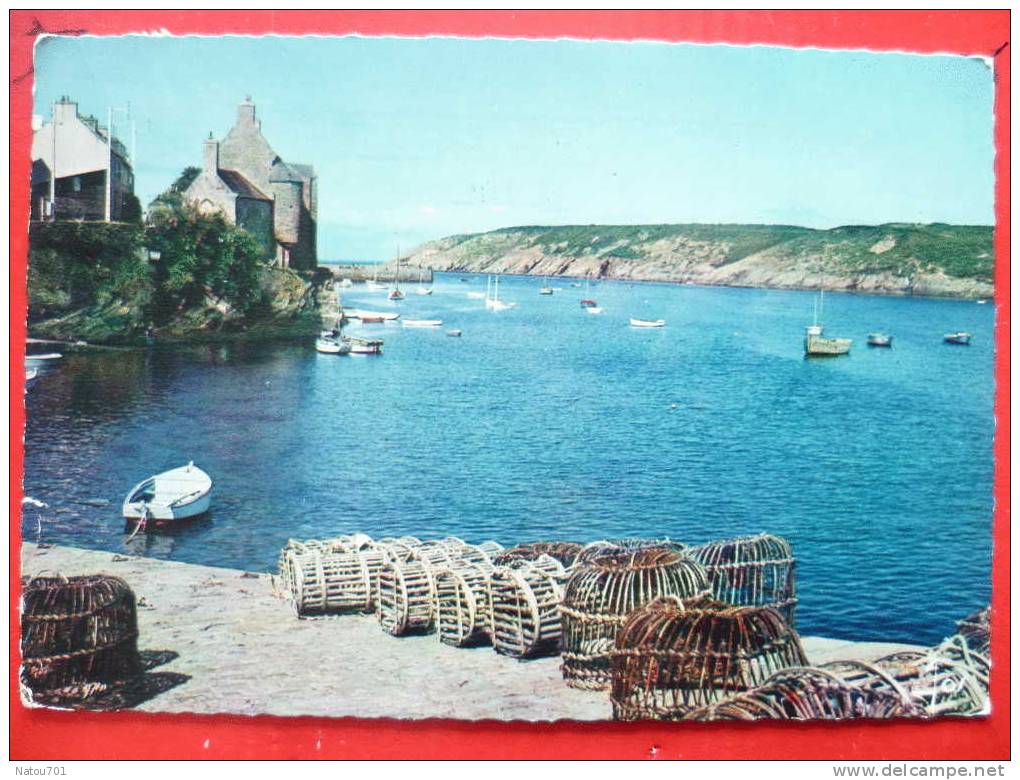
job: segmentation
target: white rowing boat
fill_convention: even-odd
[[[429,328],[440,327],[444,322],[440,319],[423,319],[419,320],[405,319],[403,322],[403,327],[408,328]]]
[[[44,354],[40,354],[26,355],[26,361],[46,361],[62,359],[63,355],[60,353],[48,353]]]
[[[644,328],[659,328],[664,327],[666,323],[665,320],[660,319],[654,320],[647,320],[634,318],[630,318],[629,324],[633,327]]]
[[[212,481],[209,475],[190,461],[187,465],[158,474],[139,483],[129,492],[123,504],[123,514],[126,520],[138,521],[140,526],[150,523],[164,524],[196,517],[209,510],[211,499]]]

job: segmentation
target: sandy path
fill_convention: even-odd
[[[173,651],[179,656],[151,671],[186,675],[190,678],[138,706],[143,711],[215,713],[417,718],[588,720],[612,717],[607,693],[573,690],[562,682],[558,657],[521,662],[494,653],[491,648],[457,649],[442,645],[434,635],[395,639],[382,632],[373,616],[347,616],[299,621],[289,603],[274,595],[271,577],[238,571],[65,547],[41,547],[25,543],[22,550],[23,574],[32,575],[48,570],[68,575],[107,573],[125,578],[139,599],[140,651]],[[840,658],[874,658],[910,646],[878,643],[854,643],[806,636],[802,642],[813,664]]]

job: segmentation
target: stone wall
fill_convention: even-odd
[[[238,197],[236,203],[236,224],[254,236],[261,248],[265,259],[271,259],[275,253],[275,243],[273,229],[273,204],[268,201]]]

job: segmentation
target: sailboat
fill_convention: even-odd
[[[813,324],[806,327],[805,343],[805,355],[810,356],[835,356],[848,354],[853,340],[842,338],[829,338],[823,336],[824,327],[820,322],[824,305],[824,290],[820,290],[815,302]]]
[[[543,286],[540,288],[539,293],[541,295],[553,295],[554,289],[549,285],[548,278],[545,278]]]
[[[400,257],[399,248],[398,248],[396,269],[394,285],[394,289],[389,293],[388,298],[390,300],[403,300],[405,297],[404,293],[400,290],[399,285],[400,263]]]
[[[595,313],[600,313],[601,309],[598,308],[597,302],[589,297],[590,275],[586,275],[585,282],[585,297],[580,302],[580,307],[587,309],[598,309],[598,312],[592,312]]]
[[[423,272],[421,266],[419,266],[419,281],[416,293],[420,295],[432,295],[434,289],[430,288],[426,288],[423,284]]]
[[[487,283],[486,307],[491,310],[498,311],[514,308],[516,304],[511,302],[499,301],[499,276],[497,275],[494,282],[491,286]]]
[[[366,289],[371,290],[383,290],[388,289],[386,285],[378,283],[377,278],[377,274],[378,270],[376,266],[373,271],[373,276],[371,280],[366,281]]]

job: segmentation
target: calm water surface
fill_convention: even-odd
[[[484,289],[485,278],[442,275],[431,298],[409,293],[405,303],[388,303],[384,293],[347,290],[345,305],[445,320],[438,330],[405,329],[393,324],[349,328],[385,338],[385,355],[376,358],[317,355],[312,344],[207,346],[75,356],[46,369],[27,394],[25,494],[50,505],[25,509],[24,538],[213,565],[270,570],[286,539],[322,537],[356,530],[381,535],[460,536],[471,541],[667,536],[692,543],[766,530],[789,538],[798,560],[801,632],[847,638],[934,642],[954,631],[953,622],[990,599],[993,408],[993,307],[966,302],[826,295],[827,333],[856,339],[849,358],[804,360],[801,340],[815,300],[811,293],[603,283],[588,292],[606,309],[600,317],[587,314],[577,304],[585,292],[559,280],[554,296],[539,296],[540,279],[503,279],[501,297],[519,303],[512,311],[490,312],[465,292]],[[125,492],[138,480],[193,458],[216,482],[211,515],[175,533],[127,538],[118,511]],[[872,329],[894,333],[894,349],[868,349],[863,340]],[[970,348],[943,345],[941,335],[959,329],[975,334]],[[631,329],[631,316],[668,320],[662,330]],[[464,329],[460,339],[444,335],[452,327]]]

